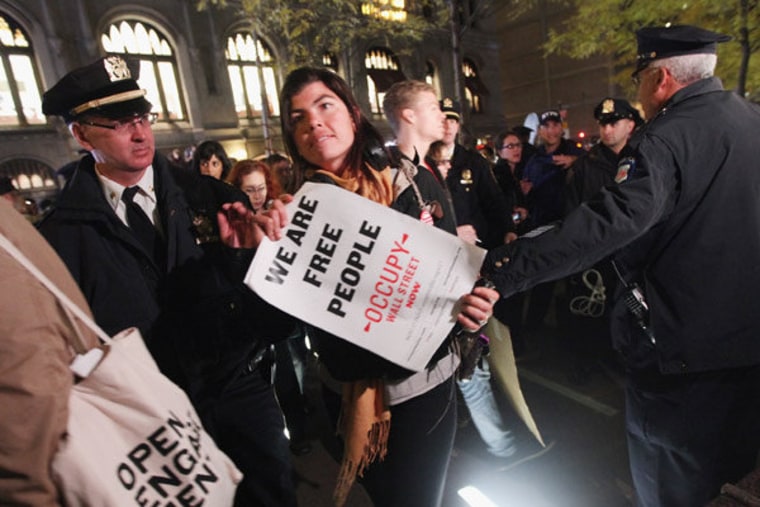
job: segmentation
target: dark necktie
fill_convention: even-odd
[[[159,258],[159,250],[161,243],[160,237],[158,231],[141,207],[133,200],[134,196],[140,189],[136,186],[124,188],[122,195],[122,200],[126,206],[126,216],[128,225],[135,235],[145,248],[157,262]]]

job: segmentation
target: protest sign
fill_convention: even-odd
[[[304,321],[364,348],[408,369],[421,372],[455,323],[459,297],[471,291],[486,251],[462,241],[455,236],[333,185],[306,183],[287,207],[290,222],[284,230],[284,237],[276,242],[265,240],[259,247],[246,276],[246,284],[267,302]]]

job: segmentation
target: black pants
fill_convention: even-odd
[[[450,379],[428,392],[391,408],[391,425],[387,455],[384,461],[371,464],[361,482],[376,507],[438,507],[442,500],[444,485],[455,434],[456,422],[455,383]]]
[[[302,390],[302,385],[299,381],[299,373],[303,379],[303,372],[296,372],[296,362],[302,366],[305,361],[305,355],[299,359],[293,356],[290,341],[294,342],[300,338],[292,337],[275,343],[276,370],[275,376],[275,391],[284,415],[291,441],[298,442],[303,441],[306,437],[306,399]]]
[[[535,331],[541,327],[547,314],[553,298],[556,282],[551,281],[543,283],[537,285],[530,290],[525,319],[525,327],[530,331]]]
[[[639,505],[649,507],[692,507],[704,505],[719,494],[720,486],[726,482],[735,482],[754,468],[760,446],[760,366],[682,375],[632,374],[626,392],[628,442],[630,465]]]
[[[229,383],[217,398],[204,404],[204,411],[200,415],[206,428],[220,447],[244,474],[244,479],[238,487],[235,505],[241,507],[291,507],[296,505],[296,499],[287,439],[284,434],[284,420],[270,381],[268,368],[261,368],[239,376]]]

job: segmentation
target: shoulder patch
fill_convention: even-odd
[[[617,172],[615,178],[615,183],[620,183],[627,180],[635,172],[636,164],[634,157],[627,157],[620,160],[618,164]]]

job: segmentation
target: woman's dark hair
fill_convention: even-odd
[[[497,150],[502,149],[504,141],[508,136],[513,136],[520,140],[522,139],[517,132],[513,130],[504,131],[499,133],[496,139],[496,146]]]
[[[227,155],[223,147],[219,142],[210,140],[200,143],[195,149],[191,166],[192,170],[200,174],[200,166],[202,161],[208,160],[215,155],[222,162],[222,173],[219,180],[225,180],[231,168],[232,164]]]
[[[293,97],[302,91],[304,87],[312,83],[321,82],[341,99],[346,106],[356,126],[355,140],[338,175],[344,175],[346,171],[354,171],[361,172],[370,170],[365,167],[365,162],[369,162],[375,169],[382,170],[385,166],[377,167],[384,155],[386,164],[389,156],[382,136],[363,114],[353,94],[345,81],[335,73],[327,69],[308,67],[302,67],[291,72],[286,78],[280,94],[281,126],[285,144],[293,163],[297,178],[303,178],[304,170],[316,168],[298,153],[293,134],[294,126],[291,122],[291,101]]]

